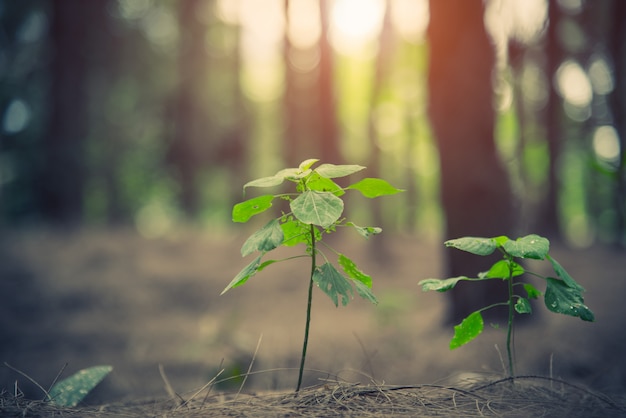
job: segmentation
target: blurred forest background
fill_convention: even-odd
[[[583,247],[598,242],[625,244],[626,175],[624,171],[626,40],[626,3],[622,1],[549,0],[432,1],[420,0],[0,0],[0,227],[43,225],[133,225],[145,237],[159,237],[182,223],[213,228],[229,226],[231,204],[241,200],[243,183],[313,157],[327,162],[367,165],[366,176],[380,176],[408,191],[394,200],[356,211],[386,228],[437,235],[455,229],[447,218],[472,206],[502,208],[486,214],[490,223],[500,216],[513,231],[541,233]],[[502,184],[507,205],[485,198],[470,187],[450,202],[444,191],[471,177],[479,182]],[[446,49],[461,41],[460,56],[451,62]],[[478,133],[471,124],[480,118]]]

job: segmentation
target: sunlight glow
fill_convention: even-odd
[[[592,99],[593,93],[592,87],[589,79],[585,71],[576,61],[570,60],[566,60],[561,64],[556,73],[556,80],[558,92],[569,103],[577,107],[586,107],[590,105]]]
[[[385,4],[383,0],[335,0],[332,10],[331,17],[331,40],[336,50],[341,53],[346,55],[350,55],[361,52],[375,41],[381,29],[384,13]]]
[[[415,43],[422,42],[424,39],[429,20],[429,10],[427,0],[391,0],[391,18],[394,25],[400,36],[406,41]]]
[[[599,159],[613,163],[618,163],[620,156],[620,147],[618,135],[614,127],[609,125],[596,127],[593,137],[593,149]]]
[[[290,0],[288,15],[288,36],[291,43],[295,48],[306,49],[314,47],[318,43],[321,33],[320,10],[318,0]]]

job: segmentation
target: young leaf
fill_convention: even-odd
[[[308,159],[299,164],[299,165],[298,169],[302,172],[303,172],[310,169],[313,165],[319,161],[319,159]]]
[[[595,319],[593,312],[586,306],[580,290],[568,286],[564,281],[548,277],[547,279],[547,288],[545,294],[544,301],[547,308],[553,312],[578,317],[585,321],[593,322]]]
[[[422,286],[422,291],[435,291],[444,292],[453,288],[454,288],[458,281],[469,279],[463,275],[459,277],[444,279],[437,279],[433,278],[421,280],[418,284]]]
[[[392,195],[404,191],[404,190],[395,188],[390,184],[386,181],[381,179],[375,178],[366,178],[345,188],[347,189],[352,189],[360,191],[362,195],[368,198],[374,198],[385,195]]]
[[[568,273],[555,259],[548,255],[547,254],[546,258],[552,265],[554,270],[558,277],[564,281],[568,286],[581,292],[583,292],[585,289],[572,278]]]
[[[377,299],[369,287],[365,285],[361,282],[357,280],[353,280],[354,284],[355,284],[356,290],[359,295],[359,296],[375,305],[378,305],[378,301]]]
[[[458,325],[454,326],[454,335],[449,345],[450,350],[458,348],[466,344],[477,337],[484,329],[484,322],[481,314],[479,311],[475,311],[467,317]]]
[[[312,224],[327,228],[339,219],[343,211],[344,205],[343,201],[332,193],[328,192],[305,191],[290,203],[290,207],[295,217],[302,222],[306,224]]]
[[[496,243],[497,247],[502,247],[506,242],[510,240],[510,238],[506,236],[503,235],[501,236],[490,238]]]
[[[361,283],[370,289],[372,286],[372,278],[359,270],[354,262],[343,254],[339,254],[338,262],[342,267],[347,276],[352,279]]]
[[[536,299],[542,295],[542,293],[531,284],[527,283],[523,283],[523,286],[526,292],[529,299]]]
[[[342,188],[333,181],[331,179],[320,176],[318,173],[314,172],[306,179],[306,189],[309,190],[324,192],[330,192],[337,196],[341,196],[346,193]]]
[[[529,301],[525,298],[521,297],[518,297],[516,304],[514,306],[515,311],[521,314],[528,314],[532,313],[532,308]]]
[[[232,220],[235,222],[245,223],[253,216],[263,212],[272,206],[273,195],[263,195],[234,205],[232,213]]]
[[[328,178],[335,178],[344,177],[365,169],[366,167],[358,165],[341,165],[327,164],[323,164],[313,170],[321,176]]]
[[[445,246],[454,248],[471,253],[476,255],[485,256],[493,253],[496,248],[496,244],[494,240],[490,238],[474,237],[465,237],[456,239],[449,240],[444,243]]]
[[[290,246],[294,246],[301,243],[307,244],[309,240],[308,234],[310,233],[310,227],[297,220],[289,220],[281,224],[281,229],[282,227],[284,237],[282,245],[289,247]]]
[[[222,295],[232,288],[238,287],[243,284],[251,277],[257,272],[259,267],[261,258],[262,258],[263,254],[261,254],[248,265],[237,274],[236,276],[229,284],[221,293],[220,295]]]
[[[287,168],[279,171],[275,176],[292,181],[297,181],[307,176],[311,173],[310,169],[305,170],[301,170],[298,168]]]
[[[244,191],[249,187],[271,187],[279,185],[283,183],[285,177],[277,175],[265,177],[253,180],[247,183],[243,187]]]
[[[74,407],[102,381],[112,370],[112,366],[96,366],[81,370],[75,374],[67,378],[57,382],[49,391],[49,395],[51,402],[59,406]]]
[[[509,270],[509,262],[506,260],[499,260],[486,272],[479,273],[478,278],[483,279],[490,279],[495,278],[508,279],[511,273]],[[512,262],[512,276],[515,277],[522,275],[525,271],[523,267],[517,263]]]
[[[317,286],[328,295],[336,306],[338,306],[339,298],[340,296],[344,307],[353,295],[353,290],[348,280],[338,272],[334,266],[330,263],[326,263],[321,266],[316,268],[313,275],[313,279]]]
[[[361,227],[357,225],[352,222],[348,222],[344,225],[353,227],[358,233],[367,239],[372,235],[376,235],[381,233],[382,232],[382,228],[378,227]]]
[[[284,237],[283,230],[280,225],[278,219],[274,219],[270,221],[263,227],[250,236],[243,245],[241,249],[241,253],[243,257],[247,256],[255,251],[267,252],[276,248],[282,244]]]
[[[546,238],[533,234],[519,238],[516,241],[510,240],[504,243],[502,247],[508,254],[514,257],[535,259],[539,260],[543,260],[549,252],[549,242]]]

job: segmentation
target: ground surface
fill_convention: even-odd
[[[46,388],[67,362],[64,376],[93,365],[110,364],[115,369],[87,399],[88,404],[168,396],[159,364],[176,393],[191,393],[211,380],[222,369],[226,369],[218,379],[247,370],[258,343],[259,348],[244,392],[287,390],[295,386],[304,323],[308,265],[298,260],[272,265],[244,285],[221,296],[220,292],[237,272],[251,260],[240,258],[239,249],[246,237],[241,235],[181,232],[166,238],[147,240],[128,230],[60,232],[40,231],[3,232],[0,241],[0,360],[28,374]],[[422,293],[416,283],[422,278],[439,277],[443,247],[438,242],[407,236],[382,238],[382,246],[375,248],[371,242],[347,239],[332,243],[374,278],[374,290],[380,301],[378,308],[356,298],[346,307],[335,308],[331,301],[316,288],[305,386],[338,380],[350,383],[407,385],[463,382],[466,378],[503,373],[496,343],[504,355],[504,331],[491,329],[470,344],[452,352],[447,349],[452,330],[440,326],[445,307],[445,295]],[[535,306],[538,321],[519,329],[516,335],[518,373],[558,377],[613,396],[626,393],[626,335],[622,331],[626,309],[626,254],[599,247],[582,251],[553,247],[553,255],[587,289],[586,302],[596,315],[596,324],[549,313],[541,305]],[[0,387],[13,393],[16,385],[32,397],[42,396],[28,380],[8,367],[0,366]],[[231,391],[237,391],[241,382],[231,380]]]

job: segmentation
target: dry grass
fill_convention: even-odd
[[[46,402],[29,400],[4,392],[0,398],[0,415],[8,417],[53,417],[57,416],[104,417],[221,417],[225,416],[248,417],[416,417],[570,417],[626,417],[626,401],[622,398],[616,400],[561,380],[534,376],[521,376],[514,379],[509,378],[485,381],[474,381],[457,387],[442,385],[360,385],[332,382],[302,390],[297,396],[293,392],[253,394],[213,394],[196,392],[187,399],[178,395],[174,399],[111,404],[96,407],[74,408],[61,408]]]

